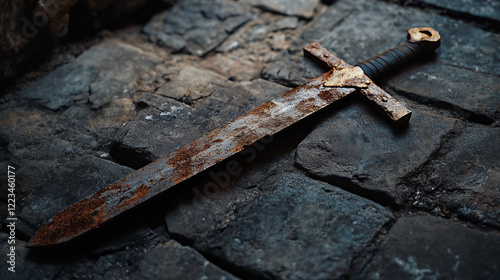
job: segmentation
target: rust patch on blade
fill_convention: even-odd
[[[195,164],[193,157],[203,151],[209,148],[212,145],[207,141],[203,141],[204,137],[199,139],[201,140],[193,142],[182,147],[175,151],[170,159],[165,163],[172,168],[172,173],[171,177],[172,181],[176,184],[181,182],[190,177],[194,174],[194,170],[200,170],[203,165],[202,161]],[[197,146],[202,143],[201,147]]]
[[[298,111],[305,115],[305,114],[309,114],[318,110],[322,106],[318,106],[316,103],[316,99],[312,97],[311,98],[304,100],[299,103],[295,106]]]
[[[120,203],[118,207],[121,211],[126,210],[127,210],[133,207],[137,204],[136,202],[146,197],[149,192],[150,188],[151,190],[151,185],[145,185],[143,184],[135,190],[134,194],[129,198]]]
[[[105,198],[99,198],[95,195],[90,198],[87,198],[77,203],[72,205],[64,211],[55,216],[37,232],[29,242],[29,246],[42,246],[62,243],[63,242],[88,230],[99,226],[102,222],[104,214],[99,210],[105,202]]]
[[[277,106],[275,103],[271,102],[267,102],[256,108],[247,113],[246,115],[250,115],[261,116],[264,114],[268,113],[269,111]]]

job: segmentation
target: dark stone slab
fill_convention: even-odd
[[[288,89],[277,84],[258,79],[251,82],[232,83],[228,81],[223,85],[216,87],[211,87],[214,91],[209,98],[202,100],[198,107],[193,108],[175,100],[164,98],[160,102],[158,97],[151,98],[157,100],[150,104],[142,102],[143,106],[149,106],[141,112],[121,129],[114,138],[111,150],[111,154],[116,158],[135,168],[143,166],[187,143],[214,129],[224,123],[240,116],[268,100],[285,92]]]
[[[392,213],[378,204],[333,187],[328,184],[311,179],[301,175],[290,173],[271,177],[264,183],[265,187],[274,190],[254,200],[238,211],[235,220],[223,231],[195,246],[206,252],[258,277],[266,279],[341,279],[347,276],[352,261],[374,237],[381,228],[393,219]]]
[[[276,62],[269,64],[263,72],[263,77],[288,85],[298,85],[321,74],[324,71],[303,57],[302,48],[312,42],[317,41],[348,63],[354,64],[401,44],[406,40],[407,29],[417,26],[431,26],[441,34],[442,40],[441,46],[434,56],[430,55],[417,61],[410,70],[402,68],[397,78],[379,82],[380,86],[386,84],[396,90],[400,90],[412,95],[417,95],[423,98],[432,99],[434,104],[443,101],[462,110],[470,111],[477,115],[487,115],[489,119],[498,117],[498,99],[497,89],[499,84],[500,64],[500,57],[496,49],[500,39],[498,34],[490,33],[466,23],[418,9],[379,1],[366,1],[362,0],[346,1],[337,1],[306,30],[303,34]],[[462,87],[452,86],[458,82]],[[432,83],[427,83],[430,78]]]
[[[412,201],[414,205],[431,211],[435,209],[439,212],[450,210],[456,213],[461,217],[473,222],[496,227],[500,227],[500,160],[498,156],[500,152],[500,129],[480,126],[472,126],[467,128],[455,139],[440,151],[440,156],[428,164],[420,176],[414,178],[411,182],[421,194]]]
[[[191,66],[187,66],[179,70],[177,74],[168,75],[166,83],[154,93],[167,97],[170,97],[180,101],[187,100],[189,102],[210,96],[215,90],[218,85],[228,84],[230,82],[223,76],[219,75],[212,71],[197,68]]]
[[[452,131],[455,121],[421,109],[408,103],[413,112],[412,119],[408,127],[402,130],[396,130],[375,111],[358,101],[341,109],[318,126],[298,147],[296,159],[296,163],[311,175],[368,197],[382,203],[402,203],[401,199],[405,195],[405,190],[397,186],[403,177],[418,170],[441,145],[442,138]]]
[[[36,189],[24,200],[19,209],[17,230],[22,234],[29,237],[33,235],[39,228],[53,216],[72,204],[95,192],[132,172],[133,170],[109,161],[89,156],[84,156],[65,165],[58,168],[50,179],[42,186]]]
[[[111,99],[130,95],[130,89],[129,84],[133,83],[139,74],[143,71],[153,68],[160,61],[157,57],[146,53],[138,48],[124,43],[110,40],[95,46],[86,51],[73,62],[62,66],[20,92],[21,96],[39,101],[39,104],[54,111],[70,106],[75,103],[89,100],[93,108],[97,109],[109,103]]]
[[[251,0],[247,1],[250,5],[255,6],[267,11],[278,13],[291,16],[295,16],[303,18],[308,19],[312,18],[315,12],[315,8],[317,8],[320,1],[316,0],[309,0],[305,1],[301,0],[294,0],[290,1],[282,0]]]
[[[239,279],[211,263],[207,260],[199,253],[190,247],[180,245],[175,241],[171,240],[166,243],[161,244],[147,252],[138,264],[138,269],[132,278],[139,279],[170,279],[174,280],[195,279],[220,279],[222,280]]]
[[[90,69],[81,65],[74,63],[70,63],[59,68],[49,74],[20,93],[23,96],[32,99],[38,100],[39,104],[47,108],[55,111],[63,107],[67,107],[77,102],[88,99],[92,73]]]
[[[490,75],[485,75],[469,70],[438,63],[431,63],[433,64],[424,65],[410,69],[403,74],[397,76],[390,80],[389,84],[389,88],[396,90],[421,102],[446,108],[456,113],[457,117],[491,125],[496,120],[500,120],[500,96],[497,91],[500,87],[500,78]]]
[[[247,22],[252,19],[253,13],[248,7],[237,2],[222,0],[200,1],[202,0],[191,0],[189,1],[182,1],[168,12],[164,18],[158,17],[154,18],[144,27],[143,31],[149,35],[151,40],[176,52],[185,49],[188,53],[203,56],[214,49],[223,42],[232,33]],[[163,24],[158,23],[159,19],[163,21]]]
[[[493,233],[483,233],[445,219],[429,216],[422,216],[418,217],[401,217],[391,229],[386,239],[379,247],[377,254],[363,271],[355,275],[354,279],[494,279],[498,279],[500,275],[500,235]]]
[[[437,7],[446,9],[451,11],[463,13],[482,18],[486,18],[498,21],[500,21],[500,2],[493,0],[476,0],[474,1],[462,0],[444,1],[434,0],[416,0],[418,2]]]

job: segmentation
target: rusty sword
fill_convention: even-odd
[[[262,138],[273,135],[304,118],[353,93],[357,92],[377,108],[381,109],[394,124],[400,126],[408,123],[412,112],[371,81],[402,65],[421,52],[433,50],[439,47],[440,34],[431,28],[423,28],[413,28],[408,31],[408,42],[353,67],[329,52],[316,42],[304,47],[305,53],[327,64],[330,70],[317,78],[305,83],[204,135],[198,139],[182,147],[74,204],[57,214],[41,227],[28,243],[28,247],[37,247],[62,244],[97,228],[102,224],[161,193],[164,193],[176,185],[204,171],[227,158],[240,152]]]

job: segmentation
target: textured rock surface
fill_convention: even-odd
[[[475,1],[463,0],[443,1],[433,0],[416,0],[419,2],[436,6],[441,8],[448,9],[452,11],[461,13],[468,14],[479,17],[488,18],[493,20],[500,21],[500,2],[493,0],[477,0]]]
[[[493,279],[500,277],[500,236],[496,234],[487,234],[473,230],[449,220],[428,216],[422,217],[401,217],[391,229],[386,239],[380,247],[378,255],[374,257],[362,273],[357,275],[352,279]]]
[[[189,53],[201,56],[205,55],[219,45],[234,31],[251,19],[252,13],[243,7],[240,3],[226,0],[212,0],[208,1],[191,0],[187,1],[183,1],[178,5],[173,8],[171,12],[167,14],[162,25],[155,24],[155,22],[150,22],[150,25],[145,27],[144,31],[149,35],[151,40],[155,41],[159,44],[175,51],[180,51],[184,49]]]
[[[314,9],[317,8],[318,0],[297,1],[297,0],[288,1],[280,0],[271,0],[267,1],[259,0],[251,0],[247,2],[254,6],[258,7],[265,10],[282,14],[301,17],[309,19],[314,15]]]
[[[9,78],[17,76],[32,63],[40,61],[43,56],[49,53],[51,48],[63,37],[68,35],[68,30],[72,30],[71,36],[76,36],[86,29],[100,30],[114,21],[118,21],[124,15],[134,12],[148,4],[148,0],[138,0],[124,4],[122,1],[109,0],[105,1],[83,0],[53,0],[39,1],[23,0],[13,2],[7,1],[1,2],[0,17],[0,82],[8,82]],[[167,6],[173,1],[164,1]]]
[[[158,279],[162,278],[175,279],[224,279],[228,280],[235,279],[239,279],[228,273],[222,270],[209,262],[199,253],[190,247],[183,246],[174,241],[170,241],[164,244],[161,244],[147,252],[138,265],[138,270],[133,278],[150,279]]]
[[[475,126],[467,128],[455,139],[440,151],[440,156],[431,162],[421,176],[416,177],[412,182],[419,192],[428,194],[428,196],[417,197],[413,200],[413,204],[430,210],[437,209],[441,211],[448,209],[469,220],[479,223],[500,227],[500,160],[498,156],[500,152],[498,145],[494,144],[500,135],[500,130]]]
[[[242,208],[225,230],[212,238],[206,239],[199,245],[194,245],[242,269],[264,278],[293,279],[341,279],[347,275],[352,261],[375,236],[393,217],[391,212],[377,204],[326,184],[300,175],[290,173],[273,177],[265,181],[262,187],[273,191],[256,199]]]
[[[94,47],[82,54],[75,62],[65,65],[51,73],[21,92],[21,96],[36,100],[43,106],[52,110],[58,110],[78,102],[89,100],[94,109],[104,106],[113,98],[128,96],[127,92],[130,90],[130,86],[141,72],[152,68],[159,62],[158,58],[130,45],[110,41]]]
[[[417,171],[440,146],[442,138],[453,129],[454,120],[442,117],[430,112],[414,110],[412,123],[406,130],[398,131],[393,128],[366,105],[360,103],[351,105],[337,113],[319,126],[299,145],[296,158],[296,163],[310,174],[317,177],[361,194],[370,193],[369,197],[378,197],[378,201],[385,203],[400,203],[405,193],[398,185],[399,181],[408,174]]]

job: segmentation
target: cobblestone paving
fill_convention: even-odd
[[[0,203],[2,263],[0,279],[500,279],[500,47],[500,4],[493,0],[470,1],[404,0],[270,1],[184,0],[152,17],[149,22],[100,33],[81,45],[85,49],[79,56],[62,51],[49,60],[54,71],[28,73],[24,83],[0,96],[0,158],[3,170],[9,165],[16,168],[16,273],[8,271],[7,189],[3,188]],[[330,107],[275,136],[272,142],[254,145],[235,157],[239,164],[230,173],[223,164],[184,183],[182,188],[128,213],[75,242],[56,248],[34,250],[26,247],[27,241],[50,217],[75,202],[299,84],[322,74],[324,70],[303,55],[302,48],[315,40],[352,65],[404,42],[408,28],[427,25],[441,32],[442,46],[435,52],[377,83],[414,112],[409,127],[395,130],[379,113],[355,98]],[[7,172],[0,173],[0,180],[7,183]],[[70,57],[60,66],[61,56]]]

